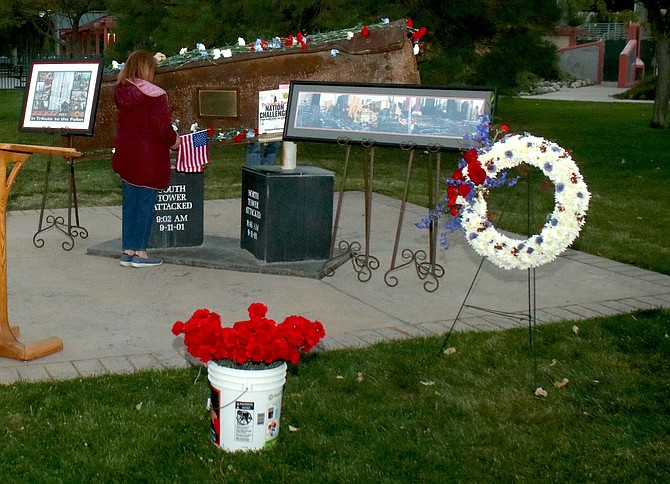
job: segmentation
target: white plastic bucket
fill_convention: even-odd
[[[286,362],[279,367],[262,370],[244,370],[222,367],[211,361],[208,364],[208,377],[211,389],[211,396],[208,402],[211,418],[211,439],[218,446],[227,451],[256,450],[266,448],[274,444],[279,433],[281,406],[283,387],[286,381]]]

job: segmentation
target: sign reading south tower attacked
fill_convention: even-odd
[[[171,184],[167,189],[159,192],[155,208],[154,218],[149,243],[149,248],[193,247],[202,245],[204,237],[203,233],[204,217],[204,173],[182,173],[172,169]]]

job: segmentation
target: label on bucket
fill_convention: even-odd
[[[266,437],[266,441],[273,439],[278,436],[279,426],[279,408],[280,402],[272,404],[268,407],[267,414]]]
[[[235,441],[248,442],[253,442],[253,436],[254,406],[254,402],[246,402],[236,401],[235,404],[236,415],[235,422]]]
[[[216,445],[220,445],[220,391],[212,386],[210,399],[208,405],[210,412],[211,428],[210,435],[211,439]]]

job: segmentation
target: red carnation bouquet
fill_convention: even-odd
[[[266,318],[268,307],[261,303],[253,303],[248,307],[249,320],[235,322],[232,327],[222,327],[220,315],[207,309],[198,309],[187,322],[178,321],[173,324],[172,331],[175,336],[184,334],[184,343],[190,355],[206,363],[212,360],[222,366],[252,369],[262,369],[276,366],[286,361],[297,365],[302,353],[307,353],[326,335],[323,326],[319,321],[311,321],[302,316],[288,316],[283,322],[278,324],[274,321]]]

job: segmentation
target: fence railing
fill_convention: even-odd
[[[28,70],[26,66],[19,65],[13,66],[5,64],[6,65],[0,65],[0,89],[5,90],[19,88],[25,88]]]
[[[43,56],[38,57],[22,56],[11,61],[8,57],[0,56],[0,90],[14,89],[19,88],[25,88],[29,74],[31,62],[39,58],[41,60],[56,60],[60,58],[56,56]]]
[[[579,26],[581,28],[591,33],[594,38],[605,40],[625,40],[628,38],[625,23],[586,23]]]

